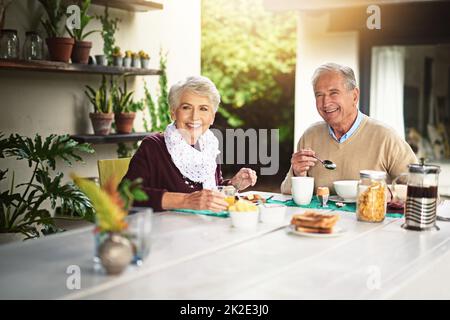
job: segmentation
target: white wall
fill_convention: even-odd
[[[99,75],[80,75],[0,70],[0,130],[7,135],[14,133],[32,136],[36,133],[46,136],[52,133],[61,134],[70,134],[93,133],[88,116],[90,108],[82,90],[86,84],[97,86],[101,78]],[[136,51],[143,49],[151,54],[151,68],[158,68],[160,47],[168,52],[168,73],[169,85],[188,75],[200,73],[201,41],[200,0],[180,0],[176,1],[164,1],[164,10],[135,13],[113,9],[110,10],[111,16],[117,16],[122,20],[116,39],[116,44],[124,50],[129,49]],[[66,179],[69,172],[73,171],[83,176],[98,176],[96,163],[97,159],[116,158],[117,144],[106,145],[94,145],[96,152],[93,156],[84,156],[86,164],[77,164],[72,169],[59,165],[58,169],[65,173]],[[25,31],[30,29],[31,14],[27,0],[17,0],[11,5],[7,18],[5,28],[18,29],[20,38],[23,44]],[[0,159],[0,168],[16,172],[16,182],[22,182],[30,176],[25,164],[12,160]],[[148,81],[155,97],[158,77],[137,77],[135,81],[136,98],[141,98],[143,91],[142,80]],[[91,55],[102,53],[103,41],[98,33],[89,38],[94,43]],[[99,14],[103,12],[103,7],[93,6],[91,14]],[[136,126],[136,130],[142,130],[141,116],[139,114]],[[90,29],[100,29],[100,24],[95,20]],[[5,187],[3,182],[1,190]]]
[[[303,133],[312,123],[322,120],[318,114],[315,105],[315,100],[311,83],[311,78],[315,69],[320,65],[327,62],[333,62],[346,65],[350,67],[354,70],[357,80],[359,79],[358,58],[358,39],[357,32],[327,32],[329,21],[329,15],[325,13],[321,14],[315,13],[299,12],[297,51],[296,79],[295,94],[295,146]]]

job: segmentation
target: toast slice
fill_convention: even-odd
[[[315,233],[326,234],[330,234],[333,232],[333,228],[317,228],[303,227],[297,226],[296,229],[296,231],[308,233]]]
[[[306,211],[306,213],[293,215],[291,220],[291,224],[297,227],[302,227],[318,229],[332,229],[340,217],[336,214],[332,215],[324,214],[317,213],[313,211]]]

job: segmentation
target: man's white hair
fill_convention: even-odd
[[[343,77],[347,90],[351,90],[356,89],[357,85],[354,73],[350,67],[334,63],[325,63],[317,68],[314,73],[312,79],[312,84],[314,89],[318,79],[323,73],[330,72],[335,72],[341,74]]]
[[[178,82],[171,87],[169,93],[169,104],[171,112],[175,112],[178,107],[179,107],[181,95],[187,90],[196,94],[207,97],[210,101],[214,108],[214,112],[216,112],[221,100],[219,92],[213,82],[209,78],[202,76],[190,76]]]

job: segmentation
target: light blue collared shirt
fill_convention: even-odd
[[[363,119],[363,115],[361,111],[358,110],[358,114],[356,119],[354,123],[348,132],[347,132],[339,139],[338,139],[330,126],[328,126],[329,132],[329,133],[332,137],[335,140],[339,143],[343,143],[344,142],[351,137],[358,128],[360,125]]]

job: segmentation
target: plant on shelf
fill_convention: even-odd
[[[113,59],[113,65],[116,66],[121,67],[123,64],[123,55],[120,47],[116,46],[116,48],[115,46],[112,53]]]
[[[60,219],[85,219],[93,221],[94,213],[92,205],[88,198],[72,183],[62,183],[63,174],[55,171],[57,161],[61,160],[68,165],[82,160],[78,153],[93,153],[94,151],[89,144],[80,144],[72,139],[67,135],[51,135],[43,139],[40,135],[36,135],[34,139],[24,136],[13,134],[6,138],[0,133],[0,158],[14,158],[18,160],[25,160],[33,171],[28,182],[16,184],[14,171],[12,175],[9,189],[0,191],[0,235],[11,238],[16,234],[21,234],[27,239],[57,231],[55,220]],[[0,170],[0,181],[6,178],[7,170]],[[54,217],[48,209],[48,205],[56,211]]]
[[[117,152],[118,158],[127,158],[132,157],[134,153],[137,149],[139,145],[138,141],[131,143],[126,143],[122,142],[118,144]],[[129,110],[132,112],[144,111],[145,110],[145,106],[144,99],[137,101],[132,101],[129,105]],[[135,132],[134,127],[131,132]],[[145,116],[144,119],[145,121]]]
[[[62,0],[39,0],[47,15],[47,19],[42,19],[41,21],[47,33],[46,43],[49,51],[50,59],[54,61],[69,62],[74,44],[74,38],[63,37],[64,33],[63,19],[65,16],[67,7]]]
[[[106,4],[105,8],[104,15],[95,17],[99,19],[102,25],[102,30],[101,32],[104,42],[103,52],[109,65],[112,65],[113,61],[113,50],[115,46],[115,34],[118,29],[118,24],[121,20],[117,18],[110,18],[108,6]]]
[[[100,259],[101,263],[108,273],[115,274],[122,272],[132,260],[134,254],[136,256],[136,249],[139,245],[139,239],[131,238],[129,232],[127,232],[128,224],[126,219],[130,208],[135,200],[143,201],[148,199],[147,194],[141,190],[142,179],[138,179],[134,181],[124,180],[119,186],[119,177],[113,176],[107,181],[104,186],[100,187],[93,182],[73,175],[72,177],[75,183],[85,194],[92,201],[96,214],[96,227],[95,231],[96,247],[96,254]]]
[[[127,84],[126,77],[123,77],[123,87],[120,87],[117,82],[113,83],[112,84],[111,94],[113,102],[113,108],[115,116],[115,121],[116,129],[117,133],[129,134],[132,130],[135,117],[135,112],[131,111],[130,108],[132,100],[133,92],[127,90]]]
[[[159,92],[160,92],[156,105],[154,101],[150,91],[145,82],[144,83],[144,90],[145,94],[144,103],[148,111],[150,118],[150,124],[144,114],[143,119],[144,127],[147,132],[159,132],[164,131],[167,126],[171,121],[169,113],[168,98],[167,71],[167,56],[160,51],[160,62],[159,67],[160,71],[159,84]]]
[[[132,55],[132,61],[131,66],[135,68],[141,68],[141,61],[140,56],[138,52],[133,52]]]
[[[131,67],[131,64],[133,52],[130,50],[126,50],[125,52],[125,56],[123,62],[123,66],[128,68]]]
[[[112,98],[108,91],[106,78],[103,74],[101,84],[98,90],[94,90],[91,86],[86,85],[85,93],[94,108],[94,112],[89,114],[95,134],[98,135],[106,135],[110,134],[112,122],[114,117],[114,113],[112,111]]]
[[[91,0],[83,0],[78,2],[78,6],[80,7],[80,24],[79,28],[68,28],[66,25],[66,30],[75,41],[75,42],[71,57],[73,63],[87,64],[89,60],[90,51],[92,47],[92,41],[83,41],[86,37],[96,32],[101,32],[98,30],[93,30],[85,33],[85,29],[89,24],[93,18],[93,17],[87,14],[91,4]]]
[[[140,50],[138,54],[139,54],[141,61],[141,67],[147,69],[148,69],[149,65],[150,57],[145,51],[141,50]]]

